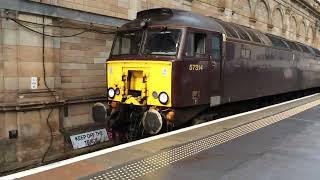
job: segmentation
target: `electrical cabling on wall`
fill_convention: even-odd
[[[90,32],[101,34],[114,34],[114,32],[100,30],[97,26],[91,23],[80,26],[68,26],[48,24],[46,22],[46,16],[42,15],[42,23],[21,20],[17,18],[10,16],[8,11],[5,16],[0,16],[0,18],[15,22],[17,25],[27,30],[35,33],[41,36],[42,38],[42,71],[43,81],[44,87],[48,93],[49,93],[53,100],[50,104],[57,104],[55,105],[47,106],[43,107],[50,109],[46,118],[46,123],[48,128],[50,132],[50,137],[49,144],[41,159],[41,163],[45,163],[47,154],[49,153],[52,148],[54,136],[53,132],[53,128],[50,122],[51,117],[53,113],[55,107],[60,103],[59,99],[55,93],[56,91],[49,87],[47,80],[47,72],[45,64],[46,62],[46,38],[69,38],[81,35]],[[79,31],[72,34],[62,34],[58,35],[54,33],[50,33],[46,32],[46,27],[53,28],[58,28],[56,29]],[[59,19],[59,23],[62,25],[63,19]],[[41,27],[42,31],[38,31]]]

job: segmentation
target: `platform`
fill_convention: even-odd
[[[185,180],[240,179],[246,180],[255,179],[318,179],[320,175],[320,93],[310,96],[248,112],[224,118],[160,135],[92,153],[41,167],[7,176],[1,179],[12,179],[16,178],[33,180],[42,179],[50,180],[57,179],[101,180],[105,179],[112,180],[120,179],[125,180],[131,180],[135,179],[144,180],[150,179],[155,180]]]

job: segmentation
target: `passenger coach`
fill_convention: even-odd
[[[319,64],[320,60],[320,53],[318,49],[269,34],[265,34],[247,27],[225,22],[220,20],[180,10],[162,8],[142,11],[137,14],[138,18],[118,28],[110,57],[107,63],[107,80],[109,109],[108,116],[109,127],[121,133],[130,140],[138,137],[145,133],[153,135],[174,126],[179,126],[195,118],[201,113],[212,107],[231,102],[239,101],[316,87],[320,84]]]

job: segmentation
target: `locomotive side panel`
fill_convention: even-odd
[[[303,53],[303,54],[299,62],[299,68],[301,72],[302,80],[301,85],[302,87],[300,88],[305,89],[315,87],[319,87],[320,83],[319,78],[319,66],[318,62],[315,57],[309,54]]]
[[[254,72],[249,68],[248,63],[250,59],[245,58],[241,58],[241,47],[246,48],[247,52],[252,51],[250,46],[244,46],[239,43],[235,43],[228,40],[225,45],[225,55],[223,73],[223,101],[224,103],[237,101],[246,99],[252,97],[254,93],[255,88],[253,88],[254,80]],[[247,54],[246,57],[250,57]]]
[[[267,70],[268,71],[264,74],[265,78],[265,81],[267,85],[263,88],[265,91],[264,96],[271,95],[279,94],[287,92],[294,91],[299,88],[297,85],[297,75],[296,60],[294,60],[294,56],[292,52],[284,50],[273,48],[266,48],[265,59],[265,66]],[[262,83],[264,79],[264,78],[261,78]]]
[[[173,107],[187,107],[200,105],[209,104],[209,90],[206,84],[208,81],[208,60],[201,60],[201,61],[194,59],[190,59],[186,61],[175,61],[173,64],[172,84],[173,102]]]
[[[226,44],[226,57],[223,71],[224,87],[224,102],[231,102],[238,101],[283,93],[298,90],[300,89],[298,82],[299,74],[297,67],[297,59],[293,59],[295,55],[292,52],[263,46],[239,43],[239,42],[228,41]]]
[[[185,107],[205,105],[215,106],[221,104],[221,80],[222,58],[222,43],[223,39],[221,33],[207,31],[191,28],[187,30],[186,38],[186,46],[183,50],[182,55],[182,60],[178,61],[175,61],[173,69],[173,79],[172,83],[174,84],[173,91],[177,96],[175,100],[174,107]]]
[[[315,72],[314,74],[315,82],[315,86],[318,87],[320,86],[320,56],[318,56],[317,58],[316,56],[314,63],[313,68]]]

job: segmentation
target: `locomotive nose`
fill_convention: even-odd
[[[108,73],[107,76],[108,90],[108,94],[109,100],[120,102],[126,104],[131,104],[141,106],[147,105],[156,106],[162,106],[171,107],[171,80],[172,62],[164,61],[108,61],[107,64]]]

